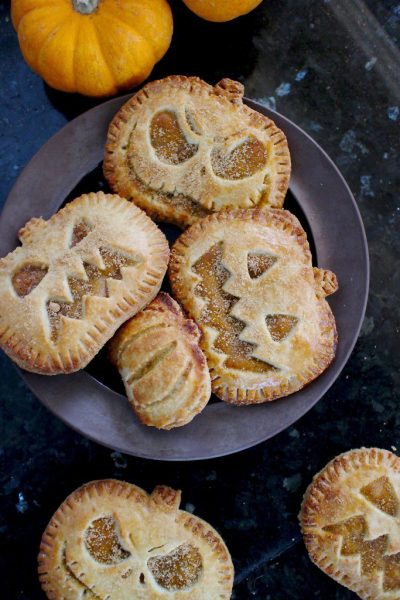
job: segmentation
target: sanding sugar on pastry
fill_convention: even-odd
[[[43,535],[38,558],[40,583],[49,600],[76,600],[85,598],[116,600],[229,600],[232,591],[234,570],[229,552],[221,536],[207,523],[198,517],[179,509],[181,493],[165,486],[157,486],[150,495],[135,485],[121,481],[109,479],[90,482],[76,490],[62,503],[50,521]]]
[[[202,217],[228,206],[248,208],[259,206],[281,207],[288,187],[291,167],[289,151],[285,135],[272,120],[243,103],[243,84],[226,78],[212,86],[196,77],[171,76],[147,84],[126,103],[115,116],[109,128],[103,165],[105,177],[115,192],[133,201],[155,219],[172,223],[184,228]]]
[[[357,594],[364,600],[399,600],[400,593],[400,458],[390,451],[377,448],[361,448],[346,452],[334,458],[315,476],[305,493],[299,517],[306,547],[312,561],[328,575]]]
[[[248,404],[261,403],[285,396],[297,391],[320,375],[331,363],[335,355],[337,340],[335,318],[325,298],[338,288],[336,277],[331,271],[313,267],[306,234],[296,217],[286,210],[270,209],[227,209],[204,218],[187,229],[177,240],[172,248],[169,266],[169,276],[173,294],[202,331],[201,346],[206,356],[211,375],[213,392],[221,399],[234,404]]]
[[[206,359],[199,345],[201,333],[194,321],[185,317],[179,305],[167,293],[161,292],[151,304],[122,326],[110,343],[110,358],[121,374],[130,403],[142,423],[164,429],[169,429],[187,424],[203,409],[209,400],[211,392],[211,383]]]
[[[165,236],[143,211],[119,196],[99,192],[84,195],[70,202],[47,221],[34,217],[18,232],[22,245],[0,260],[0,347],[21,367],[29,371],[49,375],[72,372],[84,368],[124,321],[130,318],[150,302],[158,293],[168,264],[169,248]]]

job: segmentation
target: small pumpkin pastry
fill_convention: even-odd
[[[317,377],[326,369],[334,358],[337,339],[335,320],[325,297],[337,289],[337,282],[334,273],[312,267],[310,251],[306,235],[298,220],[288,211],[273,209],[231,209],[214,214],[199,221],[182,234],[173,246],[169,268],[169,276],[174,296],[202,330],[201,346],[207,358],[214,393],[221,399],[234,404],[253,404],[273,400],[297,391]]]
[[[199,346],[200,332],[194,321],[185,318],[179,305],[166,293],[161,292],[155,300],[133,318],[122,326],[110,343],[110,358],[121,374],[130,403],[142,423],[162,429],[169,429],[187,424],[204,408],[210,398],[211,390],[210,377],[205,357]]]
[[[193,600],[230,599],[234,572],[229,551],[219,534],[206,522],[191,514],[179,509],[181,493],[165,486],[157,486],[151,495],[132,484],[115,480],[102,480],[91,482],[74,491],[61,505],[52,518],[43,535],[38,558],[40,583],[49,600],[74,600],[85,597],[106,600]]]
[[[299,518],[306,546],[312,561],[331,577],[366,600],[399,600],[400,593],[400,458],[391,452],[375,448],[364,448],[349,451],[333,459],[312,481],[305,494]]]
[[[244,207],[265,206],[281,207],[288,187],[290,172],[290,157],[285,135],[270,119],[243,104],[243,85],[226,78],[213,87],[196,77],[172,76],[146,85],[123,106],[114,118],[109,128],[103,165],[105,177],[114,191],[134,202],[155,219],[173,223],[183,228],[193,223],[199,218],[228,206]]]
[[[29,371],[50,375],[76,371],[85,367],[123,322],[130,318],[151,301],[159,291],[168,264],[169,250],[166,238],[145,213],[119,196],[99,192],[84,195],[71,202],[48,220],[32,218],[20,231],[19,235],[22,245],[0,260],[0,347],[21,367]]]

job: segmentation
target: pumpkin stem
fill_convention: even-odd
[[[75,11],[85,15],[91,14],[97,10],[100,0],[72,0],[73,7]]]

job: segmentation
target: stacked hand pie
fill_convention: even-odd
[[[110,124],[105,151],[104,174],[115,195],[97,192],[74,199],[48,221],[34,218],[19,232],[22,245],[0,261],[0,345],[16,363],[27,370],[49,375],[82,369],[123,324],[110,344],[109,355],[121,375],[132,407],[142,423],[165,429],[185,425],[206,406],[212,390],[220,399],[233,404],[257,404],[294,393],[320,375],[334,359],[337,340],[335,321],[325,297],[338,289],[334,273],[313,266],[307,237],[297,218],[282,208],[290,177],[290,157],[285,134],[269,119],[242,103],[243,85],[226,78],[213,87],[194,77],[174,77],[147,84],[124,105]],[[186,228],[172,248],[170,262],[167,240],[152,218]],[[169,279],[174,299],[164,293],[157,296],[169,263]]]

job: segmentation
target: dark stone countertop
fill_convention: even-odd
[[[2,493],[0,518],[2,599],[43,599],[36,577],[36,555],[42,531],[59,503],[80,484],[96,478],[113,477],[126,479],[150,491],[158,482],[183,489],[183,506],[210,522],[221,532],[231,551],[237,572],[233,599],[282,600],[321,598],[328,600],[350,600],[355,595],[337,585],[310,563],[300,538],[297,517],[302,495],[313,474],[336,454],[358,446],[400,447],[399,374],[400,212],[399,187],[400,64],[399,60],[400,6],[397,1],[353,0],[266,0],[255,12],[234,22],[219,25],[203,22],[190,13],[179,0],[174,0],[175,32],[172,48],[151,75],[155,78],[173,73],[196,74],[213,83],[225,75],[243,81],[247,95],[280,111],[311,134],[333,158],[349,183],[362,214],[368,236],[371,262],[371,292],[366,317],[358,343],[340,378],[320,402],[296,424],[273,439],[238,455],[194,463],[159,463],[124,456],[97,445],[73,432],[51,415],[27,389],[9,360],[2,353],[0,363]],[[49,90],[23,62],[10,21],[8,3],[0,3],[0,200],[2,204],[22,168],[46,140],[72,118],[97,102]]]

